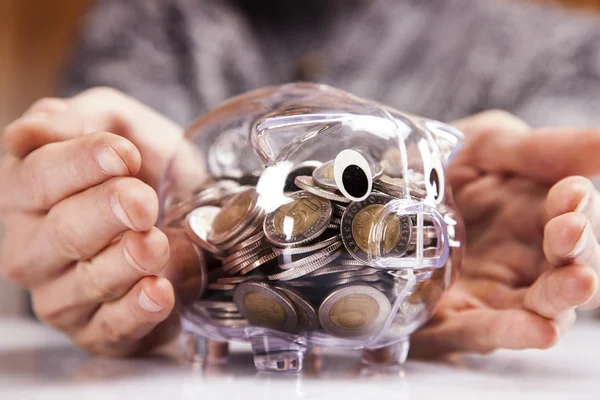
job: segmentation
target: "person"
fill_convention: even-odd
[[[0,261],[3,275],[12,282],[30,290],[34,310],[41,320],[67,334],[76,344],[93,353],[120,356],[143,353],[171,340],[179,329],[172,284],[164,276],[169,253],[168,238],[155,226],[158,212],[157,189],[162,168],[175,149],[183,129],[192,120],[232,95],[265,85],[302,79],[323,82],[413,113],[452,122],[467,135],[464,148],[447,172],[465,222],[468,240],[461,275],[441,303],[431,321],[412,337],[412,354],[426,358],[458,351],[488,352],[497,349],[549,348],[574,323],[576,308],[596,308],[599,304],[600,251],[596,239],[600,232],[600,195],[589,178],[600,174],[600,159],[594,155],[600,144],[599,118],[600,30],[597,19],[531,5],[470,0],[340,1],[203,1],[183,0],[127,2],[100,0],[83,35],[82,48],[69,75],[67,97],[40,99],[23,116],[5,128],[2,140],[7,153],[0,171],[0,209],[6,229]]]

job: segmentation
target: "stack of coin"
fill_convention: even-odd
[[[165,221],[169,227],[183,229],[192,242],[207,253],[212,262],[208,269],[208,284],[202,298],[194,302],[194,310],[216,326],[227,328],[256,326],[294,333],[322,330],[337,337],[355,338],[375,333],[382,328],[403,281],[396,273],[372,266],[372,260],[379,256],[400,257],[415,255],[417,241],[415,216],[398,217],[392,214],[385,218],[381,243],[372,243],[371,232],[375,223],[381,219],[386,204],[398,198],[410,197],[420,199],[425,198],[424,183],[388,177],[379,164],[371,164],[373,191],[362,201],[351,201],[338,190],[333,174],[333,161],[322,163],[310,160],[293,170],[285,185],[288,202],[270,213],[265,213],[261,206],[259,195],[254,187],[241,185],[229,179],[217,181],[214,185],[172,206],[166,214]],[[421,233],[425,254],[432,254],[436,251],[438,233],[432,224],[426,222]],[[422,304],[411,304],[411,310],[424,310]]]

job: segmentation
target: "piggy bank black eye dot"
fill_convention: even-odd
[[[361,201],[367,198],[371,191],[372,187],[372,173],[370,165],[362,154],[354,150],[344,150],[338,154],[334,162],[334,176],[336,184],[339,190],[344,196],[353,201]]]
[[[441,196],[442,195],[440,186],[439,175],[436,169],[434,167],[430,172],[429,178],[429,182],[431,186],[432,190],[434,190],[434,200],[438,201]]]

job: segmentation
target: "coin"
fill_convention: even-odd
[[[337,251],[342,246],[342,242],[338,241],[330,245],[324,249],[317,252],[309,256],[303,258],[299,260],[286,263],[280,263],[279,266],[282,270],[287,270],[296,268],[313,262],[318,260],[323,257],[326,257]]]
[[[223,269],[227,274],[232,275],[239,273],[243,269],[266,256],[270,256],[269,260],[277,258],[270,248],[260,250],[262,251],[258,253],[250,254],[247,256],[245,256],[238,261],[227,265],[223,265]]]
[[[252,262],[247,262],[242,269],[239,270],[239,273],[244,275],[269,262],[270,261],[274,260],[277,256],[273,253],[271,252],[264,255],[260,258]]]
[[[241,284],[235,289],[233,299],[240,312],[247,320],[251,325],[269,328],[287,332],[291,332],[296,329],[298,322],[298,316],[293,304],[288,297],[268,284],[261,282],[247,282]]]
[[[312,176],[314,183],[318,186],[324,189],[331,191],[337,191],[338,189],[337,185],[335,181],[334,172],[334,168],[335,160],[330,160],[314,170]],[[369,162],[369,164],[371,171],[373,181],[377,178],[383,173],[383,169],[379,163]]]
[[[383,193],[399,198],[405,198],[405,186],[403,178],[393,178],[386,175],[382,175],[378,180],[373,182],[373,188]],[[419,199],[424,199],[426,196],[426,191],[413,184],[409,182],[408,184],[409,196]]]
[[[323,257],[312,262],[292,269],[286,270],[282,272],[270,275],[268,275],[268,280],[278,280],[287,281],[301,277],[302,277],[323,267],[329,264],[341,255],[341,251],[338,251],[328,256]]]
[[[242,241],[244,241],[260,233],[263,233],[263,228],[262,228],[264,217],[264,210],[259,210],[255,218],[239,233],[227,241],[219,244],[216,247],[223,251],[228,251]]]
[[[293,168],[287,175],[284,187],[284,192],[293,192],[298,191],[301,189],[295,185],[294,181],[297,176],[308,175],[308,176],[312,175],[313,171],[317,168],[323,164],[318,161],[306,161]]]
[[[207,288],[213,290],[220,290],[222,291],[231,290],[235,289],[236,285],[234,284],[211,283],[209,283]]]
[[[294,200],[283,205],[273,212],[268,214],[265,218],[263,227],[265,234],[267,240],[273,244],[280,247],[297,246],[312,241],[322,234],[329,224],[332,216],[332,210],[331,201],[320,198],[305,191],[292,193],[289,197]]]
[[[231,254],[222,260],[222,264],[225,271],[226,270],[236,265],[245,260],[263,252],[266,250],[270,250],[272,248],[268,243],[256,242],[245,249]]]
[[[257,215],[259,210],[257,206],[258,195],[255,189],[247,189],[233,197],[223,205],[220,212],[215,218],[208,236],[210,242],[217,245],[225,242],[231,239],[244,230]]]
[[[264,243],[264,233],[261,229],[259,232],[237,244],[230,249],[231,252],[235,252],[255,243],[259,241],[263,241]]]
[[[390,303],[384,294],[370,286],[362,284],[358,285],[351,284],[337,289],[327,295],[319,307],[318,314],[321,325],[325,330],[333,335],[341,337],[360,337],[373,334],[382,329],[391,309]]]
[[[341,242],[341,237],[338,233],[328,238],[318,241],[313,244],[306,246],[299,247],[273,248],[274,253],[279,256],[303,254],[308,253],[325,248],[326,247],[337,242]]]
[[[186,216],[185,223],[185,231],[189,238],[197,245],[203,249],[215,254],[221,254],[221,251],[215,246],[208,241],[208,236],[214,220],[221,210],[220,208],[212,206],[204,206],[195,209]]]
[[[350,255],[368,265],[376,255],[369,248],[369,240],[372,230],[380,217],[385,205],[393,199],[389,196],[373,192],[365,201],[351,203],[342,217],[341,233],[343,242]],[[412,228],[412,223],[410,217],[399,218],[394,215],[388,215],[384,223],[382,243],[386,257],[400,257],[405,254],[410,243]]]
[[[314,306],[298,291],[283,284],[274,284],[273,287],[274,287],[290,299],[294,305],[296,309],[298,317],[298,326],[296,330],[299,332],[304,331],[313,331],[318,330],[320,326],[317,312]]]
[[[319,197],[343,203],[350,203],[350,200],[343,196],[329,191],[316,186],[315,185],[312,177],[306,176],[298,176],[295,180],[295,184],[299,187]]]

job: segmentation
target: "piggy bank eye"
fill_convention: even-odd
[[[337,155],[334,164],[334,176],[337,187],[344,196],[351,200],[356,202],[365,200],[371,192],[372,186],[372,171],[370,166],[364,156],[357,151],[353,150],[344,150]]]
[[[445,188],[444,183],[443,169],[439,167],[434,167],[429,170],[429,175],[427,178],[426,184],[430,198],[435,202],[439,204],[443,201]]]

